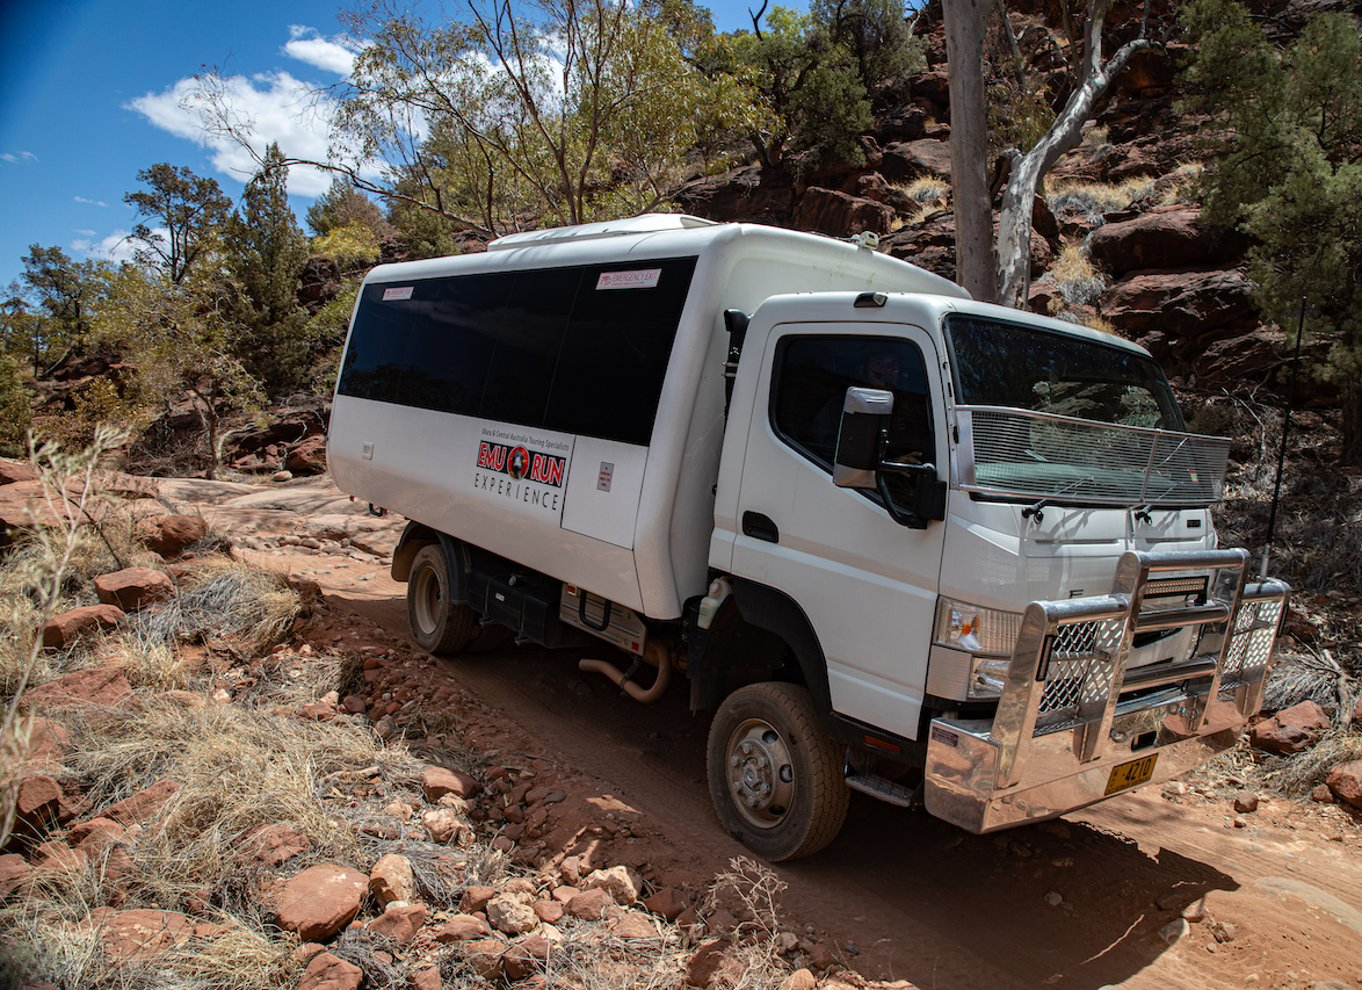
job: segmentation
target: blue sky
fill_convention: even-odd
[[[29,244],[58,245],[75,258],[118,255],[119,242],[135,221],[122,196],[138,187],[136,172],[162,161],[214,177],[235,201],[251,171],[248,158],[239,149],[207,143],[179,104],[194,75],[215,68],[230,78],[266,141],[277,139],[289,154],[320,154],[324,141],[302,104],[305,89],[340,81],[351,40],[345,37],[338,15],[344,7],[333,0],[235,0],[230,6],[175,0],[0,0],[0,291],[19,275]],[[293,205],[300,222],[312,196],[326,188],[326,176],[295,174],[289,179]],[[721,31],[748,26],[747,2],[722,0],[708,4]],[[463,4],[451,1],[444,9],[459,11]]]

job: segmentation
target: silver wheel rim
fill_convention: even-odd
[[[414,615],[418,629],[424,635],[432,635],[438,627],[439,618],[444,606],[441,583],[431,567],[423,567],[417,575],[412,593]]]
[[[762,719],[752,718],[743,721],[730,736],[725,765],[727,786],[735,808],[746,821],[755,827],[767,829],[777,826],[788,815],[795,793],[793,760],[788,746],[779,732],[769,723]]]

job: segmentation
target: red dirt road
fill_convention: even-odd
[[[1253,814],[1236,816],[1230,802],[1241,786],[1229,764],[1195,778],[1184,796],[1140,791],[1063,820],[982,837],[966,834],[921,812],[907,812],[855,794],[847,828],[826,852],[775,871],[789,886],[783,901],[790,924],[809,925],[836,946],[848,965],[872,980],[907,980],[921,988],[1150,987],[1310,987],[1319,980],[1362,986],[1362,839],[1357,819],[1336,807],[1272,799]],[[435,675],[477,698],[514,741],[520,753],[580,772],[580,780],[636,820],[636,850],[667,883],[699,885],[745,850],[720,831],[703,781],[707,718],[689,713],[682,684],[654,707],[631,702],[601,677],[578,673],[574,654],[510,647],[435,663]],[[352,639],[390,646],[406,643],[405,590],[380,568],[346,560],[318,574],[335,621],[353,614]],[[1208,915],[1171,944],[1159,931],[1177,923],[1183,908],[1204,897]]]

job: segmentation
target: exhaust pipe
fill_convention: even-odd
[[[671,658],[670,651],[655,642],[648,642],[641,660],[656,667],[656,674],[652,684],[645,689],[633,680],[641,661],[636,659],[627,671],[622,671],[614,664],[603,660],[585,659],[579,660],[579,669],[584,672],[598,673],[605,676],[622,689],[633,699],[642,703],[652,703],[661,698],[667,687],[670,679]]]

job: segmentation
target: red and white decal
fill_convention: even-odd
[[[654,288],[660,283],[661,268],[601,273],[596,286],[596,290],[619,289],[631,289]]]
[[[412,298],[414,286],[401,286],[399,287],[389,287],[384,290],[383,297],[383,301],[399,301],[408,300]]]

